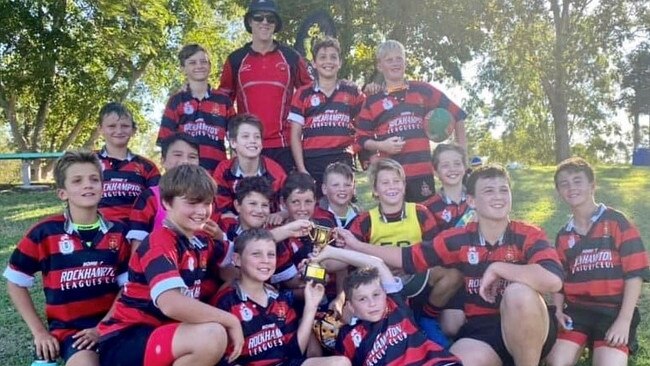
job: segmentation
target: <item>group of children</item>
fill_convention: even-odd
[[[387,41],[377,49],[377,66],[386,83],[367,97],[349,82],[339,80],[340,46],[333,38],[315,44],[313,54],[318,80],[297,89],[286,115],[291,127],[290,148],[296,170],[290,172],[280,154],[281,137],[268,146],[266,124],[254,114],[234,113],[233,96],[243,105],[248,100],[237,93],[224,93],[209,86],[210,61],[206,51],[196,44],[182,48],[178,59],[189,84],[168,101],[158,139],[162,152],[162,178],[155,164],[127,149],[136,125],[126,107],[112,102],[100,111],[100,129],[106,145],[100,152],[69,151],[57,162],[54,172],[58,197],[66,203],[65,213],[41,220],[19,242],[4,273],[10,297],[33,334],[36,358],[51,360],[62,358],[67,365],[499,365],[576,364],[585,346],[593,349],[594,364],[624,365],[633,346],[639,315],[636,306],[643,281],[650,280],[647,255],[637,229],[621,213],[595,201],[595,178],[591,166],[578,157],[558,164],[554,179],[558,194],[571,207],[572,219],[558,233],[553,247],[539,227],[509,219],[512,201],[509,174],[498,165],[477,167],[468,177],[462,121],[466,114],[430,84],[406,81],[404,47],[396,41]],[[425,112],[445,107],[456,120],[457,144],[439,144],[431,154],[425,131]],[[254,40],[282,25],[273,2],[254,0],[244,19]],[[355,205],[355,176],[352,166],[356,154],[369,151],[368,181],[377,206],[364,212]],[[247,48],[245,54],[230,56],[226,70],[241,77],[264,57]],[[28,291],[37,272],[42,272],[47,326],[40,320]],[[329,340],[311,329],[322,327],[323,313],[337,319]],[[307,275],[312,265],[325,271],[325,277]],[[247,83],[230,83],[227,90],[251,87]],[[232,149],[232,157],[226,157],[226,137]],[[541,295],[554,294],[548,306]],[[434,173],[442,186],[435,193]]]

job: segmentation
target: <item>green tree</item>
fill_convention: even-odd
[[[205,44],[218,62],[231,47],[235,39],[219,36],[227,33],[230,25],[228,12],[233,12],[230,2],[199,0],[138,0],[119,2],[109,0],[87,1],[53,1],[3,0],[0,4],[0,104],[4,119],[10,127],[13,148],[18,151],[60,151],[76,146],[94,147],[98,134],[96,117],[101,105],[109,101],[125,102],[135,113],[135,119],[140,128],[146,130],[151,124],[145,120],[143,112],[165,98],[170,87],[179,87],[181,78],[175,55],[181,43],[198,41]]]
[[[633,148],[636,149],[640,145],[642,138],[641,128],[639,123],[641,114],[650,115],[650,43],[642,43],[631,53],[627,57],[620,67],[623,78],[622,86],[623,88],[623,94],[622,101],[626,109],[633,119]],[[650,145],[650,137],[648,142]]]
[[[583,0],[491,0],[486,8],[483,24],[489,37],[486,46],[486,58],[481,67],[479,88],[487,89],[494,94],[491,117],[503,119],[507,125],[505,137],[518,135],[516,153],[523,153],[531,148],[539,153],[531,158],[531,162],[552,163],[549,154],[544,152],[553,148],[555,162],[571,156],[570,146],[577,136],[585,136],[587,144],[593,143],[604,148],[603,157],[617,145],[613,138],[620,133],[620,127],[608,122],[613,115],[617,77],[614,64],[621,56],[622,43],[633,33],[634,24],[648,2],[633,0],[592,1]],[[522,128],[529,131],[528,137],[516,134]]]

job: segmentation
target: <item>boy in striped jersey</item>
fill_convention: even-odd
[[[320,187],[323,182],[323,177],[326,167],[331,163],[339,161],[352,167],[354,150],[358,150],[355,146],[355,129],[354,122],[362,107],[365,97],[354,83],[338,79],[338,72],[342,63],[339,43],[335,38],[327,37],[316,42],[312,48],[313,62],[318,75],[317,80],[297,90],[294,94],[291,108],[288,118],[291,123],[291,148],[297,171],[310,174],[316,182],[316,187]]]
[[[66,212],[42,220],[31,228],[17,246],[4,273],[10,298],[28,326],[34,338],[36,355],[39,359],[50,360],[63,359],[66,365],[100,365],[96,351],[99,335],[96,328],[99,322],[109,311],[121,287],[126,281],[130,248],[125,237],[126,229],[121,223],[106,221],[97,211],[102,192],[102,176],[100,163],[94,153],[69,151],[58,160],[54,170],[58,197],[67,203]],[[28,287],[33,285],[35,272],[42,272],[48,328],[44,327],[36,312]]]
[[[582,158],[569,158],[558,165],[554,178],[556,188],[560,196],[570,207],[573,215],[569,222],[559,231],[556,240],[556,248],[565,271],[565,281],[563,291],[554,295],[554,302],[557,307],[556,316],[561,331],[558,335],[558,340],[547,359],[550,365],[572,365],[576,364],[585,346],[593,348],[593,365],[627,365],[628,355],[635,344],[636,330],[640,316],[636,306],[640,295],[642,282],[650,280],[647,254],[637,229],[622,213],[595,201],[595,178],[593,168]]]

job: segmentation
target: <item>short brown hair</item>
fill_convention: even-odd
[[[595,176],[594,171],[592,167],[587,161],[580,157],[572,157],[565,160],[558,164],[554,175],[554,179],[555,187],[558,188],[558,177],[561,172],[566,171],[574,173],[584,172],[589,182],[592,183],[595,181]]]
[[[102,180],[102,166],[96,154],[86,150],[73,150],[69,151],[66,151],[57,161],[53,171],[56,187],[60,189],[65,189],[65,182],[67,175],[67,171],[69,167],[75,164],[92,164],[96,169]]]
[[[433,166],[437,171],[440,160],[440,155],[444,152],[448,151],[452,151],[456,152],[461,155],[461,159],[463,163],[464,167],[467,167],[467,159],[465,151],[461,146],[454,144],[438,144],[433,152],[432,161]]]
[[[406,178],[405,172],[402,166],[396,161],[392,159],[388,158],[381,158],[371,163],[368,169],[368,176],[370,185],[373,189],[376,188],[376,183],[378,175],[380,171],[393,171],[397,173],[405,182]]]
[[[101,126],[103,122],[105,117],[111,114],[115,113],[120,119],[126,117],[131,121],[134,131],[137,127],[133,119],[133,116],[129,109],[123,104],[118,102],[109,102],[104,105],[100,110],[99,115],[99,125]]]
[[[359,268],[349,273],[344,282],[344,288],[345,298],[349,301],[352,299],[353,293],[359,286],[369,284],[377,280],[380,280],[379,270],[375,267],[365,267],[363,268]]]
[[[262,228],[252,228],[244,231],[235,238],[234,249],[237,254],[242,254],[246,247],[248,243],[252,241],[259,240],[268,240],[275,243],[273,236],[269,230]]]
[[[183,46],[178,55],[178,59],[181,67],[182,67],[186,66],[184,64],[187,59],[191,57],[195,54],[199,52],[204,52],[208,58],[209,61],[209,57],[208,53],[205,48],[197,44],[189,44],[184,46]]]
[[[324,48],[335,48],[340,57],[341,50],[339,40],[329,36],[326,36],[317,40],[312,47],[312,58],[315,59],[318,51]]]
[[[323,182],[326,182],[330,174],[338,174],[344,177],[349,180],[354,181],[354,173],[351,167],[344,163],[338,161],[329,164],[326,168],[323,175]]]
[[[510,177],[507,171],[503,166],[495,164],[491,164],[476,168],[471,174],[467,180],[466,185],[466,189],[468,194],[475,196],[476,184],[479,179],[485,179],[501,177],[505,178],[508,182],[508,186],[511,186],[511,182]]]
[[[238,131],[240,126],[244,124],[250,125],[258,129],[263,136],[263,126],[259,118],[253,114],[241,113],[243,114],[238,114],[230,119],[228,123],[228,137],[231,141],[237,138]]]
[[[191,202],[212,202],[216,193],[216,185],[214,181],[202,167],[195,165],[182,164],[167,171],[161,178],[159,183],[160,189],[160,194],[163,201],[169,204],[173,201],[174,197],[184,197]]]

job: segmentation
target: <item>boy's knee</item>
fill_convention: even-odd
[[[217,353],[222,354],[224,351],[228,341],[226,329],[220,324],[211,322],[197,325],[193,332],[190,342],[194,352],[192,353],[204,353],[215,354]]]
[[[507,314],[513,314],[523,312],[527,313],[532,312],[537,312],[541,309],[542,301],[538,292],[525,284],[517,283],[512,283],[507,286],[503,293],[501,304],[501,311]]]

